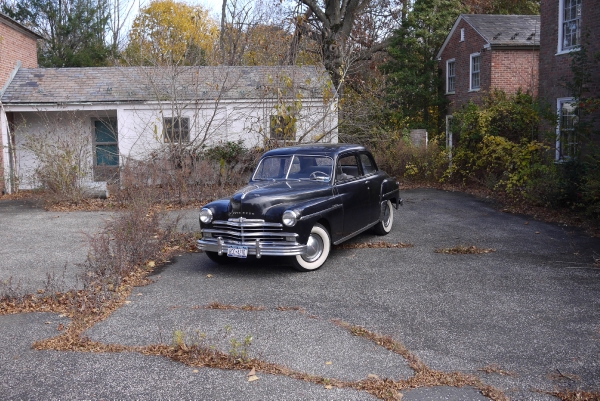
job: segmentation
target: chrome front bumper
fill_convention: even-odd
[[[257,240],[248,242],[230,241],[225,240],[220,237],[215,238],[204,238],[197,241],[197,248],[204,251],[218,252],[218,255],[227,254],[228,246],[244,246],[248,247],[248,254],[253,255],[259,258],[263,255],[268,256],[291,256],[306,254],[307,246],[293,242],[268,242]]]

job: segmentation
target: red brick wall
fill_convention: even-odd
[[[469,24],[462,20],[456,28],[453,34],[441,55],[440,65],[445,83],[446,75],[447,60],[455,58],[455,93],[446,95],[450,102],[448,114],[452,114],[452,111],[459,108],[470,100],[476,102],[480,101],[482,93],[489,89],[490,83],[490,67],[491,61],[490,52],[486,50],[481,51],[486,42]],[[481,89],[478,91],[470,91],[470,54],[481,52],[481,72],[480,77]],[[465,40],[460,42],[461,34],[461,27],[465,30]]]
[[[5,24],[0,19],[0,87],[3,87],[16,65],[17,61],[22,61],[22,68],[38,68],[37,55],[37,41],[32,37],[20,32]]]
[[[571,97],[572,93],[565,87],[565,83],[573,79],[571,68],[571,54],[557,54],[558,48],[558,36],[559,0],[541,0],[541,37],[540,60],[540,80],[539,87],[540,99],[548,104],[552,110],[556,112],[556,102],[559,97]],[[587,46],[588,56],[600,51],[600,7],[597,0],[582,0],[582,22],[583,32],[589,32],[589,42]],[[600,96],[600,64],[596,63],[590,72],[595,79],[588,86],[589,96]]]
[[[516,93],[519,88],[525,91],[529,90],[533,95],[537,94],[538,82],[538,76],[539,50],[492,50],[483,48],[487,43],[466,21],[461,21],[454,32],[441,55],[440,65],[445,81],[446,73],[446,61],[453,58],[456,60],[455,93],[446,95],[450,102],[448,111],[449,115],[471,100],[476,103],[480,103],[482,97],[492,89],[497,88],[509,93]],[[470,55],[477,52],[481,53],[481,87],[479,91],[470,91]],[[460,41],[460,29],[465,28],[465,41]]]
[[[7,24],[0,18],[0,89],[4,87],[16,65],[18,61],[22,61],[22,68],[38,68],[37,57],[37,42],[35,38],[18,30]],[[5,187],[4,179],[3,148],[0,152],[0,194],[4,191]]]
[[[524,92],[528,92],[535,96],[538,94],[539,62],[539,50],[535,49],[529,50],[495,50],[492,51],[492,70],[491,87],[495,89],[499,89],[509,94],[514,94],[520,89]]]

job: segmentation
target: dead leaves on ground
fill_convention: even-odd
[[[552,392],[546,393],[556,397],[564,401],[600,401],[600,393],[598,392],[578,391],[580,390],[573,391],[567,390],[557,392]]]
[[[490,373],[494,373],[499,374],[503,376],[515,377],[519,376],[516,373],[505,370],[502,369],[499,365],[495,364],[491,364],[477,370],[481,371],[490,374]]]
[[[448,248],[439,248],[433,251],[437,253],[450,254],[485,254],[489,253],[496,252],[496,249],[490,248],[479,248],[473,245],[471,246],[465,246],[459,245],[454,247]]]
[[[361,326],[356,326],[340,320],[334,320],[333,323],[355,335],[369,340],[403,357],[408,363],[411,369],[415,370],[415,375],[407,379],[396,381],[387,379],[383,380],[369,377],[364,383],[369,383],[369,389],[364,388],[364,390],[382,399],[398,399],[399,391],[403,389],[423,387],[444,386],[451,386],[456,387],[471,386],[479,389],[483,395],[497,401],[508,401],[509,399],[501,390],[486,385],[477,377],[467,375],[460,372],[440,372],[430,368],[402,344],[389,336],[382,335],[368,330]],[[393,397],[390,397],[390,391],[393,391]]]
[[[377,242],[355,243],[346,243],[336,246],[336,248],[341,249],[362,249],[369,248],[373,249],[390,248],[410,248],[414,246],[411,244],[406,244],[401,242],[395,243],[391,243],[384,241]]]
[[[250,304],[240,306],[224,304],[217,302],[213,302],[208,305],[202,308],[205,309],[227,310],[231,310],[254,311],[262,311],[266,309],[262,306],[260,306],[248,305]]]

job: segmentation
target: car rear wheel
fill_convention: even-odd
[[[331,242],[329,234],[326,228],[317,223],[312,229],[307,244],[307,253],[303,255],[298,255],[293,258],[293,264],[295,269],[303,272],[312,271],[320,268],[327,259],[331,248]]]
[[[388,199],[386,202],[382,204],[381,209],[382,207],[381,214],[381,220],[375,225],[374,230],[376,234],[381,236],[386,235],[392,230],[393,220],[394,215],[393,208],[391,203]]]
[[[211,251],[205,251],[205,253],[211,261],[212,261],[218,264],[223,265],[235,263],[239,261],[239,258],[233,257],[229,257],[224,254],[220,255],[219,256],[217,252]]]

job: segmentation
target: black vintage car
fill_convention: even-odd
[[[200,222],[202,237],[196,245],[213,261],[219,263],[230,263],[249,255],[290,256],[297,271],[309,271],[318,269],[326,260],[330,252],[332,243],[337,245],[370,228],[380,235],[385,235],[391,231],[393,222],[393,207],[397,208],[401,202],[398,183],[384,172],[378,169],[372,155],[362,146],[346,144],[312,144],[270,150],[263,155],[248,185],[238,191],[230,198],[217,200],[206,205],[200,212]]]

